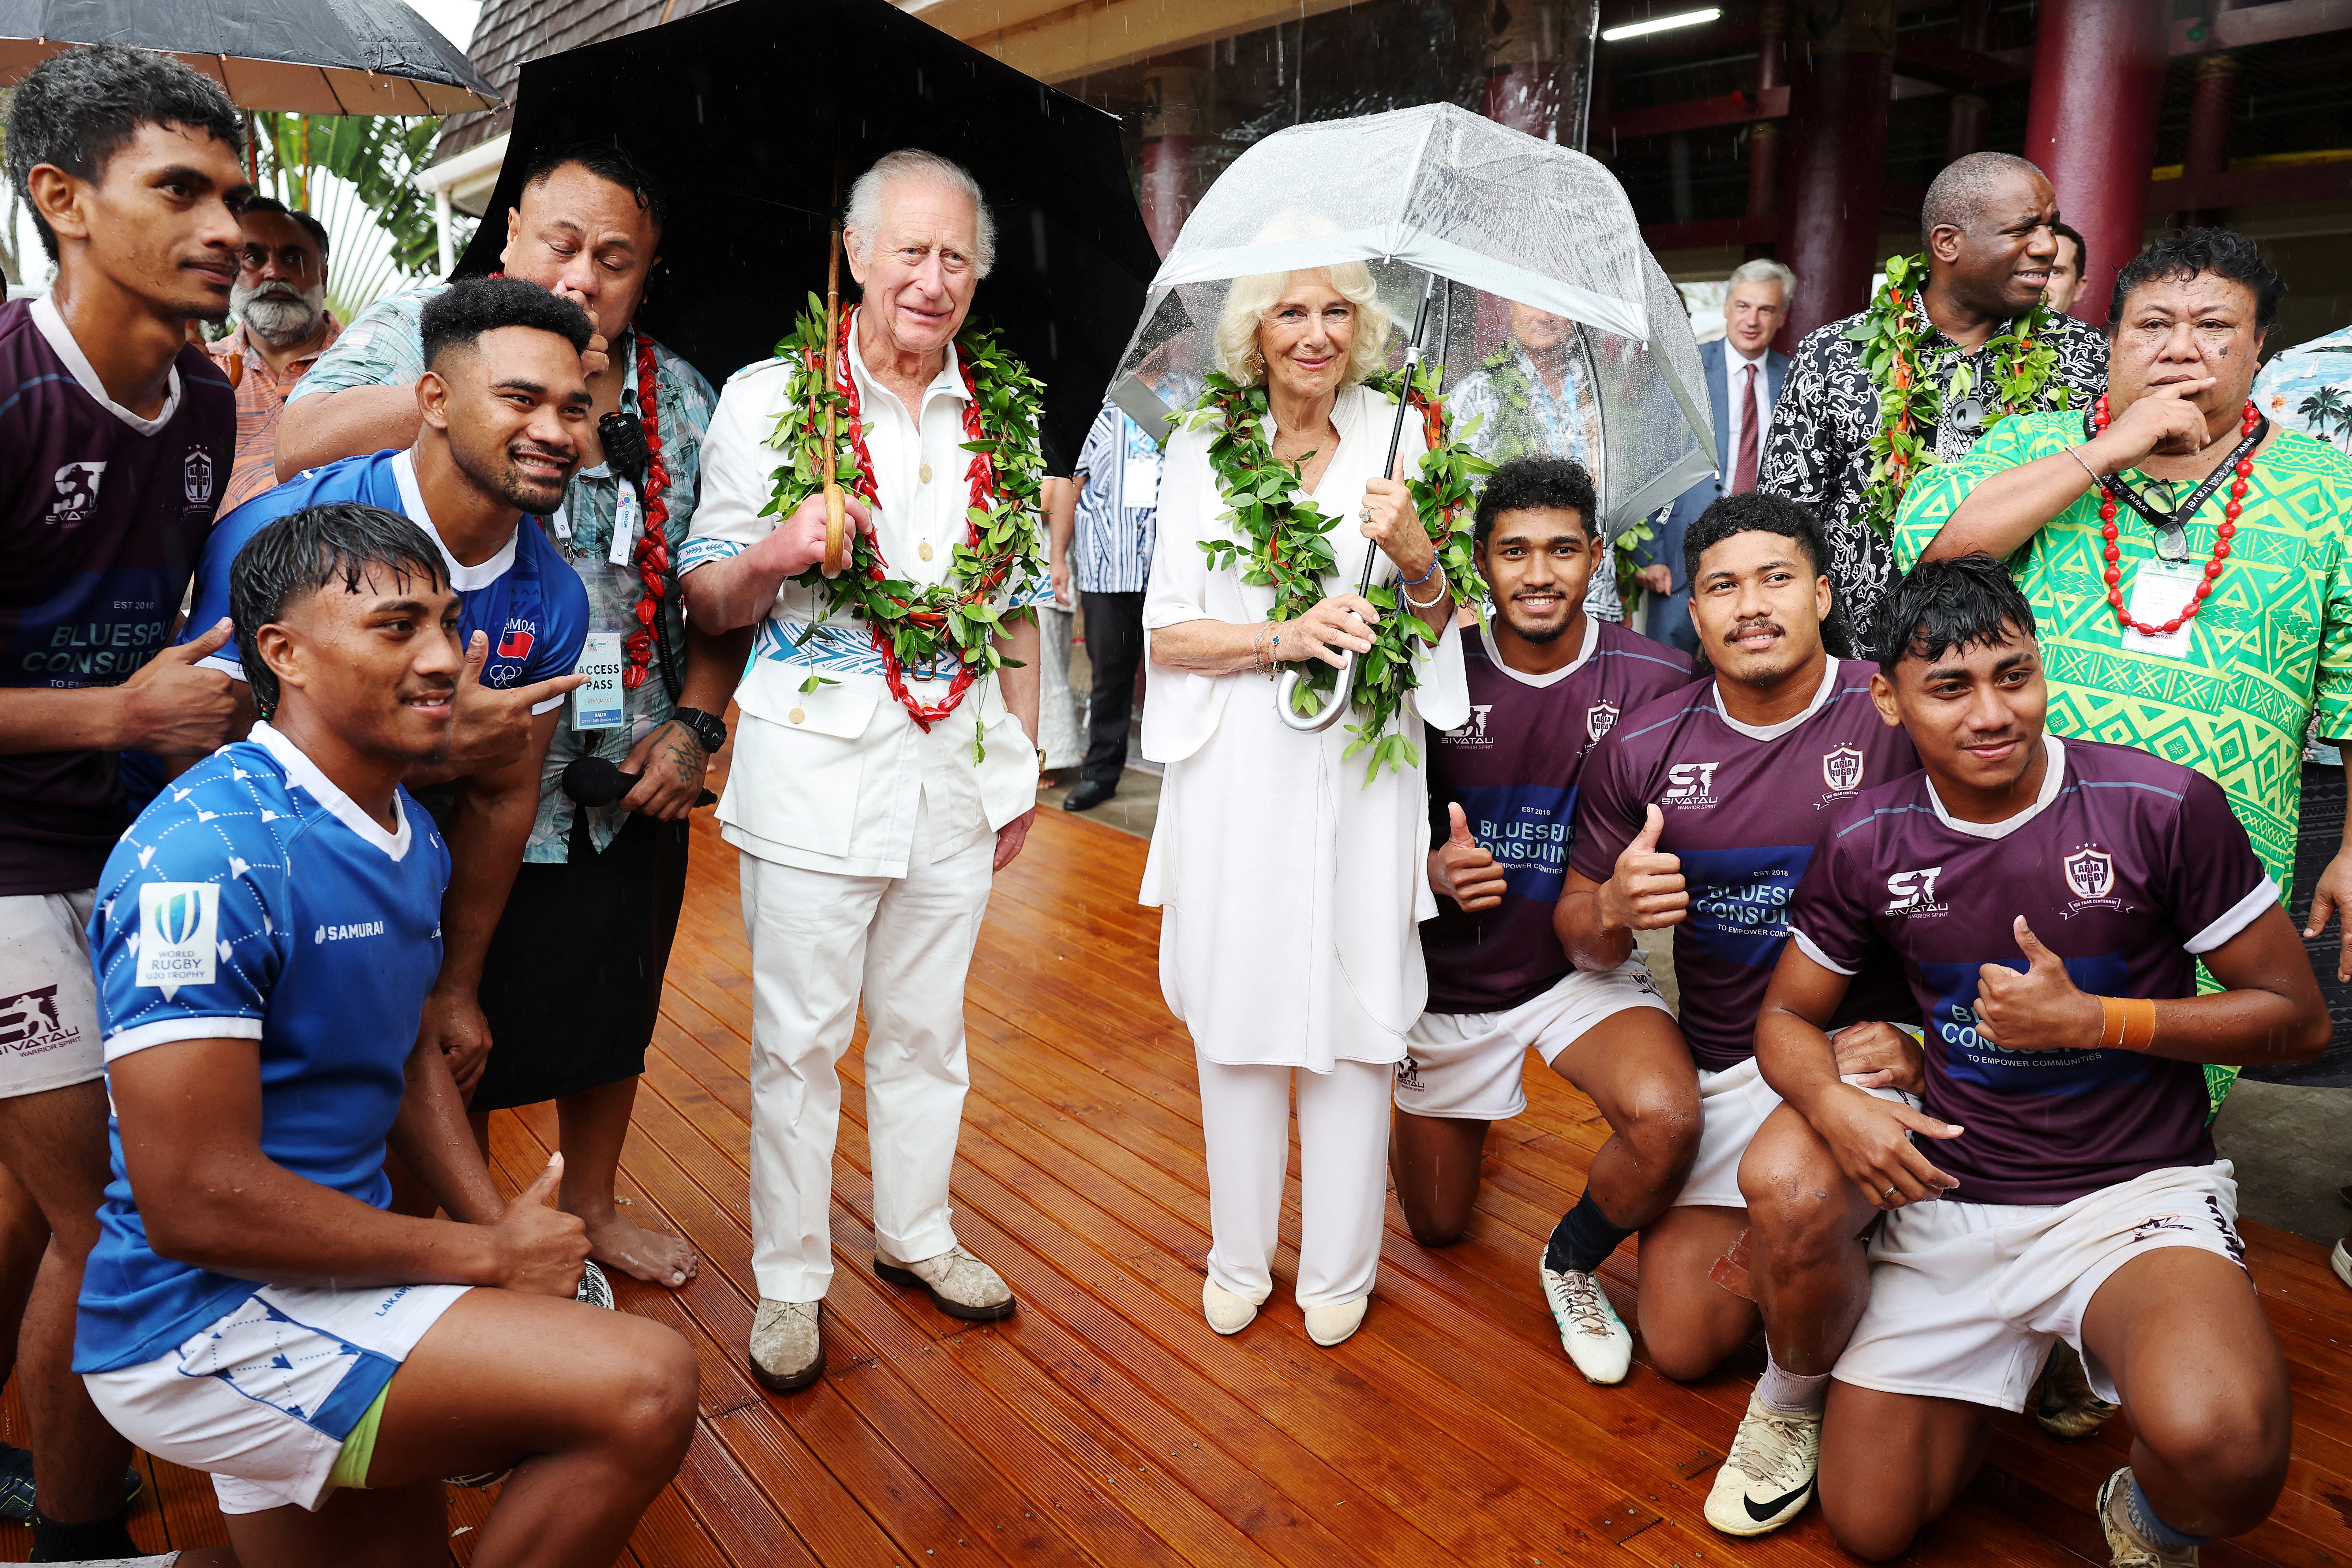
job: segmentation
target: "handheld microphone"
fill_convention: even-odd
[[[577,757],[565,767],[561,780],[563,792],[577,804],[593,806],[608,805],[625,797],[638,782],[642,774],[623,772],[616,764],[607,759],[593,756]],[[701,790],[696,806],[713,805],[719,797],[708,788]]]

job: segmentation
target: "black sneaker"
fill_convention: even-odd
[[[28,1524],[35,1515],[35,1481],[33,1455],[28,1449],[0,1443],[0,1521]],[[143,1488],[143,1474],[134,1466],[126,1470],[123,1500],[126,1505],[135,1500]]]
[[[1083,812],[1091,810],[1114,797],[1117,787],[1116,783],[1088,780],[1081,783],[1064,798],[1063,807],[1066,811]]]

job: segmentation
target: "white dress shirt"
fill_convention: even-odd
[[[929,853],[941,860],[983,838],[1034,805],[1035,749],[1003,701],[999,679],[982,676],[950,716],[922,730],[890,691],[866,624],[844,611],[825,616],[822,592],[787,582],[779,593],[736,698],[742,716],[728,789],[717,811],[724,839],[766,861],[850,876],[905,876],[918,811],[929,811]],[[853,314],[847,356],[879,504],[873,513],[877,542],[892,574],[925,588],[945,582],[966,534],[970,490],[963,413],[970,397],[953,346],[915,413],[866,373],[857,353],[857,317]],[[770,443],[792,379],[792,365],[776,359],[739,371],[723,390],[702,450],[702,491],[680,567],[687,573],[750,547],[779,523],[766,510],[783,455]],[[929,704],[945,699],[956,667],[942,659],[936,673],[907,669],[907,690]],[[1050,586],[1043,584],[999,605],[1050,600]],[[986,758],[975,764],[976,723]]]
[[[1722,459],[1724,481],[1727,486],[1735,473],[1742,425],[1749,418],[1756,419],[1759,480],[1763,450],[1769,436],[1772,406],[1768,363],[1769,350],[1751,360],[1744,358],[1727,338],[1724,344],[1727,377],[1727,441]],[[1756,373],[1752,399],[1739,396],[1745,367],[1752,365]]]

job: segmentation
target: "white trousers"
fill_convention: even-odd
[[[755,1280],[761,1299],[805,1302],[824,1298],[833,1273],[828,1209],[842,1090],[835,1067],[852,1042],[862,988],[869,1032],[864,1059],[877,1246],[898,1261],[919,1261],[954,1247],[948,1194],[968,1080],[963,1009],[966,977],[991,889],[993,837],[936,862],[929,860],[928,821],[919,815],[905,878],[845,876],[783,866],[744,853],[740,860],[743,915],[752,953],[753,1019],[751,1200]]]
[[[1225,1289],[1260,1304],[1272,1294],[1271,1262],[1278,1243],[1288,1151],[1292,1080],[1296,1075],[1302,1173],[1300,1243],[1296,1300],[1302,1308],[1345,1303],[1370,1294],[1376,1277],[1384,1219],[1392,1064],[1339,1060],[1328,1074],[1277,1066],[1217,1064],[1197,1052],[1213,1242],[1206,1261],[1208,1276]]]

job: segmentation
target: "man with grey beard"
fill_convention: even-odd
[[[209,350],[236,389],[237,430],[235,467],[224,493],[220,516],[276,484],[274,452],[279,415],[290,390],[342,330],[325,307],[329,237],[324,226],[308,213],[289,210],[275,199],[259,195],[249,200],[240,216],[243,242],[239,274],[231,292],[231,311],[239,325]]]

